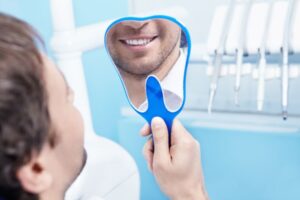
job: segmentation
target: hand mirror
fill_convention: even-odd
[[[172,122],[182,109],[185,101],[185,95],[186,71],[189,59],[191,46],[190,37],[186,28],[174,18],[160,15],[142,18],[134,17],[130,17],[122,18],[113,22],[108,28],[105,35],[105,47],[115,65],[130,104],[136,112],[142,116],[150,124],[153,117],[159,116],[164,119],[167,125],[169,132],[171,132]]]

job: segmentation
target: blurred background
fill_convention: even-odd
[[[207,109],[209,98],[209,87],[211,79],[208,68],[211,67],[210,60],[213,56],[208,50],[208,41],[214,41],[212,30],[216,10],[220,6],[229,5],[229,0],[213,0],[207,1],[185,0],[167,0],[163,1],[129,0],[100,1],[92,0],[73,0],[75,17],[77,26],[83,26],[130,15],[163,9],[175,6],[186,9],[187,15],[183,22],[190,32],[192,41],[192,53],[187,76],[187,96],[185,108],[179,117],[187,128],[199,141],[201,145],[203,167],[206,184],[211,200],[300,200],[300,95],[298,91],[300,87],[299,70],[294,73],[289,85],[289,118],[284,121],[281,115],[281,92],[280,77],[275,75],[266,82],[264,110],[260,111],[256,109],[257,80],[253,74],[259,59],[255,56],[245,59],[250,66],[250,73],[246,72],[241,78],[240,101],[239,106],[234,105],[234,84],[235,76],[225,72],[220,79],[211,115],[207,113]],[[159,200],[168,199],[160,191],[147,167],[142,155],[142,148],[145,140],[139,136],[139,130],[145,122],[142,118],[133,112],[128,103],[119,78],[104,48],[100,48],[83,53],[84,72],[92,115],[93,126],[97,134],[115,141],[126,149],[134,158],[137,163],[141,176],[141,200]],[[0,11],[14,15],[30,23],[40,32],[46,43],[49,55],[54,57],[50,45],[53,29],[51,20],[50,1],[46,0],[0,0]],[[273,68],[280,69],[281,57],[279,48],[278,52],[270,53],[269,61]],[[293,64],[297,70],[300,57],[296,51],[291,57]],[[234,57],[230,57],[225,61],[231,65],[235,64]],[[270,1],[255,1],[262,2],[270,3]]]

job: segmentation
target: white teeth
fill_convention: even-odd
[[[138,46],[142,45],[144,46],[151,42],[151,39],[131,39],[129,40],[125,40],[125,42],[127,45]]]

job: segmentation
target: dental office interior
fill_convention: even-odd
[[[100,1],[92,0],[0,0],[0,11],[14,15],[32,24],[44,38],[48,54],[53,58],[66,77],[75,94],[75,104],[82,113],[85,123],[85,146],[89,146],[88,161],[84,174],[69,189],[66,198],[71,200],[97,196],[110,200],[161,200],[168,199],[160,190],[143,157],[142,150],[146,140],[140,136],[139,130],[146,122],[131,106],[115,66],[105,48],[105,31],[112,22],[122,17],[135,16],[143,17],[155,15],[165,15],[173,17],[182,23],[190,33],[191,51],[186,67],[186,95],[182,112],[177,116],[187,129],[201,144],[201,158],[206,188],[211,200],[300,200],[300,103],[298,90],[300,85],[300,2],[296,0],[213,0],[207,1],[185,0],[167,0],[163,1],[129,0]]]

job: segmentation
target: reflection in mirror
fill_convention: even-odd
[[[145,88],[145,81],[149,75],[155,75],[160,81],[163,93],[165,105],[169,111],[175,112],[180,108],[183,102],[184,94],[184,79],[186,64],[188,46],[185,33],[177,23],[163,18],[154,18],[156,19],[138,20],[124,20],[114,24],[107,32],[106,37],[106,46],[113,61],[118,70],[119,74],[122,79],[127,92],[128,97],[131,103],[138,111],[143,112],[147,110],[148,105]]]

